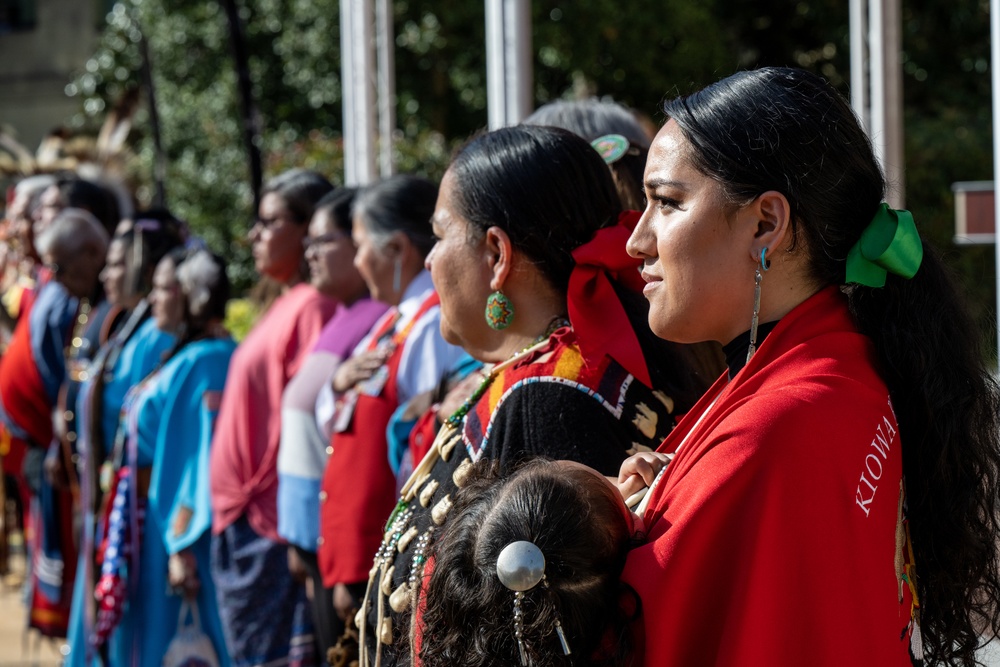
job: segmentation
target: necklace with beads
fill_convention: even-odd
[[[384,539],[371,569],[365,597],[357,616],[362,647],[366,646],[367,623],[365,623],[371,592],[377,594],[376,651],[375,665],[380,665],[382,646],[392,643],[392,621],[386,613],[385,602],[397,613],[407,607],[413,608],[419,587],[416,583],[426,559],[425,554],[435,525],[441,525],[450,506],[447,497],[431,511],[432,524],[424,534],[417,536],[416,529],[408,524],[414,517],[413,503],[417,490],[429,480],[431,470],[439,459],[447,462],[460,437],[460,429],[465,417],[478,402],[501,372],[541,349],[557,329],[572,326],[566,318],[559,317],[552,320],[545,332],[490,370],[476,389],[443,423],[431,448],[418,465],[402,488],[400,499],[387,521]],[[395,590],[391,588],[394,552],[403,553],[413,538],[418,539],[412,556],[410,576]],[[367,652],[363,647],[361,664],[367,664]],[[374,592],[376,573],[380,581]]]
[[[467,414],[478,402],[501,372],[518,362],[547,343],[552,334],[559,329],[572,326],[570,321],[562,316],[552,320],[544,333],[533,340],[531,344],[519,350],[506,360],[493,366],[476,389],[455,412],[446,419],[439,430],[431,448],[413,471],[401,489],[401,496],[389,519],[389,524],[401,512],[406,510],[416,491],[429,476],[431,470],[439,458],[448,460],[450,452],[457,442],[458,432]]]
[[[552,334],[560,328],[571,326],[566,318],[559,317],[554,319],[549,325],[544,333],[535,338],[530,344],[512,354],[507,360],[494,366],[476,389],[453,414],[446,419],[444,424],[453,427],[457,427],[472,408],[480,399],[501,371],[520,359],[527,353],[547,341]]]

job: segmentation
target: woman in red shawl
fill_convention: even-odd
[[[972,664],[980,637],[997,633],[1000,590],[997,568],[1000,403],[996,383],[980,358],[975,327],[937,254],[922,244],[911,214],[884,205],[885,182],[869,141],[847,103],[821,78],[800,70],[769,68],[735,74],[693,95],[666,103],[667,122],[651,146],[644,179],[648,205],[628,243],[629,254],[642,260],[651,329],[666,339],[683,342],[714,340],[724,343],[730,367],[659,448],[676,456],[660,471],[633,459],[622,472],[623,496],[651,483],[642,509],[649,542],[630,553],[623,577],[642,599],[646,665],[849,665]]]

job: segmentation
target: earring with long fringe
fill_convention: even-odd
[[[762,273],[768,271],[770,266],[766,258],[767,247],[763,247],[761,251],[758,266],[755,270],[754,303],[750,332],[750,340],[746,360],[748,363],[756,351],[756,346],[759,318]]]

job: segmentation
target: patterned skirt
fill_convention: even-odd
[[[224,634],[233,667],[312,667],[321,663],[317,657],[310,609],[303,584],[292,580],[287,563],[287,546],[258,535],[243,516],[212,539],[212,571]]]

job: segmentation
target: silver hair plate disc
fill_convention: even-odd
[[[526,541],[517,541],[507,545],[499,554],[496,567],[499,580],[504,586],[513,591],[522,592],[534,588],[543,578],[545,566],[545,558],[540,549],[533,543]]]

